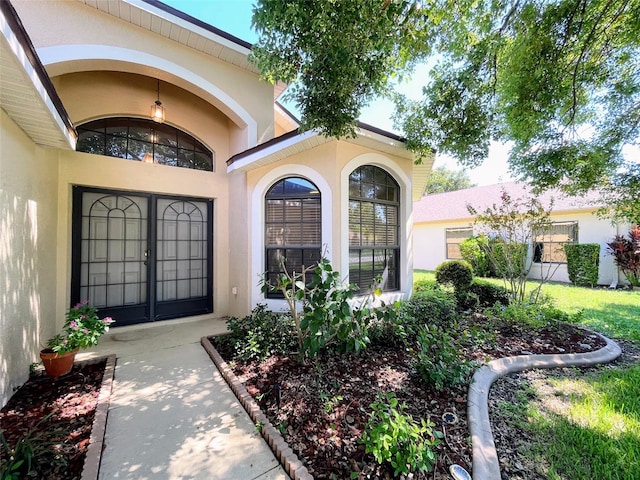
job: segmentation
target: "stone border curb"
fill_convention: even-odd
[[[80,364],[89,364],[98,363],[106,359],[106,363],[99,394],[88,446],[82,471],[81,480],[97,480],[104,446],[104,440],[108,411],[110,404],[110,399],[115,371],[116,355],[112,355],[104,356],[78,362]]]
[[[210,341],[208,336],[203,336],[201,340],[201,344],[207,352],[235,395],[254,423],[262,425],[261,433],[276,457],[292,480],[313,480],[313,477],[295,454],[289,447],[280,433],[270,422],[259,406],[220,355]],[[218,336],[227,335],[225,333],[211,336]]]
[[[614,361],[622,352],[618,344],[610,339],[597,333],[593,332],[607,342],[606,346],[594,352],[570,354],[521,355],[493,360],[478,370],[473,377],[468,392],[468,404],[467,409],[469,430],[472,441],[472,471],[474,480],[501,480],[501,472],[491,427],[488,410],[488,398],[491,385],[498,379],[510,373],[536,368],[560,368],[570,366],[586,366]]]

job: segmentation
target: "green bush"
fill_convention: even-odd
[[[429,324],[434,324],[446,328],[450,328],[456,322],[456,301],[451,293],[441,290],[434,290],[414,294],[411,299],[400,304],[399,312],[400,322],[405,338],[410,340],[415,337],[422,326]]]
[[[524,303],[513,303],[507,306],[495,305],[490,311],[495,318],[509,326],[525,326],[532,329],[540,329],[554,325],[559,322],[566,323],[579,323],[583,313],[570,314],[562,311],[548,303]]]
[[[498,277],[509,279],[513,279],[522,276],[526,268],[526,262],[528,251],[528,245],[523,243],[506,243],[498,241],[492,244],[491,253],[493,266]]]
[[[464,260],[449,260],[451,261],[446,261],[437,266],[435,273],[436,280],[439,284],[452,286],[456,290],[467,290],[473,279],[473,269],[470,263]]]
[[[469,288],[469,292],[475,294],[478,300],[478,306],[482,308],[491,307],[497,303],[504,305],[508,305],[510,301],[509,291],[505,287],[492,284],[492,283],[475,278]]]
[[[572,283],[576,285],[586,285],[592,287],[598,283],[600,246],[599,244],[584,244],[570,243],[564,245],[564,249],[567,259],[567,266],[569,278]]]
[[[414,293],[420,293],[428,291],[440,290],[441,288],[439,284],[434,280],[418,280],[413,283],[413,289]]]
[[[460,243],[460,251],[463,258],[466,261],[472,266],[474,274],[478,276],[486,277],[495,276],[495,272],[493,268],[488,254],[490,246],[490,239],[485,235],[478,235],[467,238]]]
[[[371,404],[371,412],[360,442],[365,445],[365,452],[373,454],[378,464],[389,463],[394,469],[394,478],[401,474],[405,475],[412,471],[430,471],[436,461],[436,455],[432,448],[440,444],[441,432],[433,431],[434,424],[428,420],[422,419],[419,425],[410,415],[403,415],[401,411],[407,408],[405,404],[400,405],[394,393],[379,392],[376,401]]]
[[[421,327],[417,337],[417,350],[413,362],[415,368],[423,379],[438,390],[442,390],[446,387],[464,382],[469,374],[473,369],[473,364],[463,358],[459,351],[458,343],[447,331],[436,326],[436,325]]]
[[[267,310],[265,305],[258,305],[251,314],[242,318],[231,317],[227,321],[227,327],[230,332],[228,336],[219,338],[221,342],[228,344],[238,357],[244,360],[255,360],[260,361],[272,355],[285,355],[297,349],[297,343],[295,329],[292,318],[288,315],[275,313]]]

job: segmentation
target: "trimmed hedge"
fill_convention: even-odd
[[[600,244],[583,244],[571,243],[564,245],[564,249],[567,259],[567,266],[569,278],[572,283],[576,285],[586,285],[592,287],[598,283]]]
[[[470,263],[464,260],[452,260],[450,261],[446,261],[437,266],[435,273],[436,280],[439,284],[446,285],[451,285],[457,291],[466,291],[473,279],[473,269]]]

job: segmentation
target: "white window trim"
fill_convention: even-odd
[[[367,153],[355,157],[344,166],[340,175],[341,197],[340,205],[341,215],[341,259],[339,271],[342,277],[348,281],[349,262],[349,243],[348,239],[349,225],[349,178],[352,172],[362,165],[371,165],[379,167],[388,172],[400,186],[400,208],[399,212],[400,234],[399,242],[400,252],[400,260],[399,277],[401,289],[393,292],[385,292],[377,300],[388,303],[410,297],[413,284],[412,205],[412,194],[410,178],[398,167],[397,163],[382,154],[374,153]]]
[[[270,311],[288,311],[288,305],[284,299],[267,299],[260,289],[258,284],[260,276],[264,273],[265,265],[265,197],[269,189],[280,180],[292,177],[302,177],[315,184],[319,189],[321,196],[322,242],[321,253],[325,253],[328,258],[333,262],[331,255],[333,249],[332,240],[332,191],[329,185],[322,175],[312,168],[302,165],[284,165],[271,170],[257,182],[251,195],[251,209],[252,213],[250,225],[251,265],[250,269],[251,309],[255,308],[259,304],[265,304]]]

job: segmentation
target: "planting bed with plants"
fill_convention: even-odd
[[[446,290],[434,282],[418,282],[414,298],[401,304],[375,308],[364,305],[347,306],[353,295],[349,287],[339,287],[336,274],[327,263],[321,262],[311,280],[300,281],[285,274],[277,286],[286,298],[300,300],[302,311],[287,315],[271,313],[261,305],[248,317],[228,320],[230,335],[211,339],[218,350],[313,476],[318,479],[389,478],[411,475],[414,479],[449,478],[449,466],[456,463],[471,471],[471,447],[466,417],[468,385],[474,370],[491,359],[524,354],[553,353],[579,353],[597,350],[606,344],[600,337],[570,324],[571,317],[545,303],[509,305],[505,289],[475,283],[470,277],[464,290]],[[447,274],[457,276],[464,269],[456,265],[447,268]]]
[[[70,480],[81,478],[85,458],[105,369],[106,359],[100,362],[76,364],[70,373],[56,380],[46,376],[42,370],[34,372],[29,379],[11,398],[0,412],[0,478],[5,479],[35,478],[53,480],[59,479]]]

